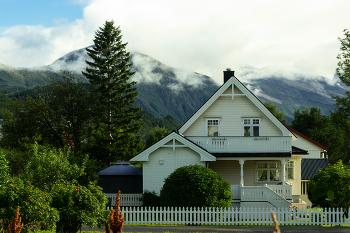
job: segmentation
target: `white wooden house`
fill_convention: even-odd
[[[288,207],[292,205],[306,205],[306,203],[299,200],[301,193],[301,160],[308,155],[308,148],[304,148],[302,143],[294,145],[300,138],[277,119],[252,92],[247,89],[234,75],[234,71],[228,69],[224,74],[224,83],[193,115],[189,120],[182,125],[178,132],[173,132],[136,156],[130,161],[143,161],[143,189],[159,193],[165,178],[177,168],[185,165],[198,164],[208,167],[220,174],[229,182],[233,196],[232,205],[237,206]]]

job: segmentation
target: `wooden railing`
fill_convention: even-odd
[[[271,204],[271,207],[275,207],[280,208],[290,207],[291,203],[287,199],[292,199],[291,192],[291,185],[284,185],[262,186],[245,186],[241,187],[240,185],[231,185],[231,191],[233,198],[233,200],[238,199],[249,202],[254,201],[267,202]]]
[[[292,198],[292,185],[291,185],[285,184],[287,185],[267,185],[267,187],[274,191],[274,192],[278,194],[284,198],[288,200],[291,200]]]
[[[273,206],[271,207],[282,208],[290,207],[291,203],[281,196],[266,186],[252,186],[250,187],[241,187],[241,201],[245,201],[249,202],[252,201],[256,201],[267,202]]]
[[[234,199],[238,200],[236,199],[241,199],[240,185],[232,185],[230,186],[231,188],[232,197],[233,201]]]
[[[141,200],[142,194],[121,194],[120,206],[142,206],[142,202]],[[111,201],[110,205],[113,206],[115,205],[115,201],[116,201],[117,194],[115,194],[107,193],[106,195],[107,199],[110,199]]]
[[[256,137],[209,137],[189,136],[185,138],[187,138],[193,142],[204,148],[210,152],[226,153],[235,152],[244,152],[248,153],[255,152],[291,152],[291,146],[292,136],[261,137]]]

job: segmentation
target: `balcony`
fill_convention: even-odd
[[[235,137],[227,137],[223,136],[217,137],[212,137],[188,136],[186,138],[197,144],[212,153],[269,153],[278,152],[283,153],[291,151],[291,146],[292,136],[275,136],[269,137],[265,136],[253,137],[243,137],[239,136]]]

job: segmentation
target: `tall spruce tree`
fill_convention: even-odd
[[[100,160],[106,165],[119,160],[128,160],[137,153],[143,149],[139,132],[143,124],[141,121],[142,116],[135,115],[142,109],[133,105],[135,98],[138,94],[137,89],[133,86],[137,83],[128,79],[135,73],[131,71],[130,53],[126,52],[126,47],[127,43],[122,43],[122,37],[120,28],[114,26],[114,21],[106,21],[104,25],[95,33],[94,46],[91,48],[86,48],[87,53],[93,61],[86,61],[88,66],[83,74],[90,82],[93,90],[99,103],[98,109],[104,114],[99,120],[90,141],[93,145],[90,152],[94,157]]]

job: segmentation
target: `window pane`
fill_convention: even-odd
[[[244,136],[251,136],[250,131],[250,126],[244,126]]]
[[[270,170],[270,181],[279,181],[279,170]]]
[[[244,124],[250,124],[250,119],[244,119]]]
[[[294,168],[289,168],[287,169],[288,179],[294,179]]]
[[[289,168],[294,168],[294,161],[288,161],[287,165],[288,165]]]
[[[259,124],[259,119],[253,119],[253,124]]]
[[[218,126],[208,126],[208,136],[218,136]]]
[[[270,163],[270,166],[268,167],[273,168],[280,168],[280,164],[278,163]]]
[[[267,170],[258,170],[258,181],[267,181]]]
[[[253,136],[259,136],[259,126],[253,126]]]
[[[213,131],[213,136],[218,136],[218,126],[214,126],[212,127]]]
[[[210,126],[219,125],[219,120],[208,120],[208,126]]]
[[[258,168],[267,168],[267,163],[258,163]]]

